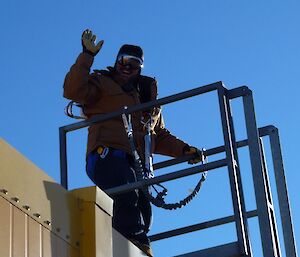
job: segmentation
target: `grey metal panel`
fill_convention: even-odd
[[[231,243],[215,247],[202,250],[194,252],[188,253],[181,255],[173,256],[176,257],[215,257],[219,256],[226,257],[241,257],[239,247],[239,245],[236,241],[235,243]]]
[[[293,257],[297,257],[297,249],[293,230],[292,217],[290,209],[289,199],[288,196],[288,192],[285,175],[279,137],[278,129],[274,127],[270,127],[270,141],[272,156],[273,163],[275,175],[277,192],[282,225],[284,241],[285,246],[286,256]]]
[[[260,142],[262,158],[263,170],[263,174],[266,187],[266,191],[267,195],[269,210],[269,219],[270,219],[273,236],[273,243],[274,251],[276,251],[277,255],[280,256],[281,256],[280,244],[278,235],[277,228],[275,213],[272,197],[272,194],[269,179],[267,165],[266,160],[263,143],[262,139],[260,137]]]
[[[265,184],[261,150],[256,122],[252,93],[250,89],[247,94],[243,96],[243,100],[248,141],[250,156],[251,165],[253,176],[258,216],[263,251],[264,257],[278,257],[274,245],[274,235],[272,226],[270,218],[270,213],[267,193]]]
[[[241,209],[245,234],[246,243],[247,251],[246,253],[250,256],[252,256],[251,244],[250,243],[248,228],[248,224],[246,214],[246,209],[245,204],[243,187],[242,183],[241,174],[238,155],[236,139],[235,134],[234,124],[233,121],[231,108],[229,99],[228,94],[228,90],[226,93],[226,104],[228,115],[229,124],[230,132],[232,143],[232,148],[235,160],[236,176],[237,185],[239,192]],[[236,90],[242,91],[243,93],[247,91],[248,88],[245,86],[240,88],[236,88]]]
[[[231,127],[232,123],[230,120],[231,116],[230,109],[228,105],[229,103],[226,97],[224,88],[223,90],[218,90],[220,113],[221,111],[221,117],[225,149],[228,165],[228,171],[230,183],[232,199],[233,206],[234,212],[236,229],[240,252],[241,255],[246,255],[251,253],[251,249],[249,240],[248,236],[246,219],[245,214],[245,209],[243,206],[244,201],[240,185],[239,183],[241,182],[239,178],[238,169],[236,160],[235,155],[236,150],[234,150],[235,145]]]

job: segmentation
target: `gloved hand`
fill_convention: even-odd
[[[103,40],[100,40],[97,44],[95,43],[96,39],[96,35],[93,35],[92,31],[88,29],[87,29],[83,32],[82,37],[82,42],[83,52],[85,52],[90,54],[93,56],[95,56],[100,50],[101,49],[104,42]]]
[[[196,158],[192,159],[187,162],[190,164],[194,164],[205,161],[206,158],[204,150],[201,150],[195,147],[191,146],[188,146],[184,148],[184,154],[187,155],[191,155],[196,154]]]

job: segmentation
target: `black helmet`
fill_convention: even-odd
[[[141,65],[141,67],[143,66],[144,58],[144,56],[142,48],[138,46],[134,45],[124,44],[120,49],[117,56],[116,61],[117,62],[121,56],[126,56],[130,57],[139,61]]]

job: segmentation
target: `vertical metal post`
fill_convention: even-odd
[[[61,185],[66,189],[68,189],[68,182],[67,165],[67,151],[66,136],[66,132],[63,128],[59,128],[60,152],[60,171]]]
[[[291,214],[287,187],[283,162],[280,144],[279,134],[277,128],[273,127],[269,134],[271,150],[275,176],[277,192],[280,212],[283,232],[286,256],[291,257],[297,257],[297,251],[296,244],[294,236],[292,220],[292,216]]]
[[[228,163],[228,168],[230,183],[232,198],[235,220],[237,235],[239,246],[241,256],[251,256],[251,249],[249,239],[247,233],[247,228],[246,217],[244,211],[244,207],[243,196],[241,193],[239,182],[240,182],[238,171],[237,163],[235,158],[236,146],[233,142],[234,141],[233,134],[232,135],[233,129],[229,126],[233,124],[232,123],[229,111],[230,111],[229,106],[228,107],[229,102],[225,94],[225,88],[219,88],[218,91],[219,102],[220,108],[222,125],[224,140],[226,156]]]
[[[252,256],[252,251],[249,236],[248,224],[246,212],[245,202],[244,193],[241,175],[239,162],[238,155],[236,139],[234,125],[233,121],[231,108],[230,104],[229,97],[226,97],[226,103],[228,116],[230,132],[232,140],[233,146],[233,151],[236,167],[236,174],[239,190],[241,207],[243,220],[243,223],[245,227],[245,231],[246,243],[248,252],[248,256]]]
[[[246,126],[248,139],[248,143],[250,155],[251,166],[253,175],[255,194],[257,206],[257,210],[261,237],[263,252],[264,257],[279,257],[276,252],[273,230],[270,218],[270,211],[263,170],[262,157],[256,120],[253,102],[252,92],[248,88],[248,93],[243,96],[243,101],[245,116]]]
[[[272,198],[272,194],[269,180],[268,171],[266,160],[262,138],[259,138],[260,145],[262,157],[263,171],[264,182],[266,187],[267,198],[269,209],[269,217],[273,234],[274,246],[274,251],[276,252],[277,256],[281,256],[280,244],[277,229],[276,219],[274,206]]]

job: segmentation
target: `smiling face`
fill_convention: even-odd
[[[126,83],[133,79],[138,75],[140,74],[140,70],[142,66],[142,61],[137,58],[133,56],[125,55],[120,55],[117,60],[115,68],[116,68],[116,74],[118,78],[121,83]]]

